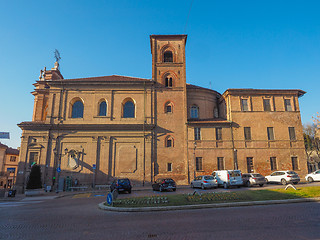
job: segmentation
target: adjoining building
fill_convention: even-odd
[[[171,177],[179,184],[188,184],[196,175],[209,174],[218,169],[239,169],[243,172],[256,172],[267,174],[275,170],[283,170],[292,169],[301,175],[307,173],[307,168],[298,98],[306,93],[301,90],[244,89],[227,89],[222,95],[216,91],[186,83],[186,69],[185,50],[187,35],[150,35],[152,62],[152,79],[146,79],[114,75],[110,76],[73,79],[64,79],[60,72],[58,63],[50,70],[44,70],[35,85],[33,118],[31,122],[23,122],[17,125],[23,130],[21,145],[21,159],[24,163],[21,170],[26,174],[18,180],[21,187],[25,186],[32,162],[41,165],[44,185],[62,188],[65,179],[85,185],[106,184],[116,177],[127,177],[139,184],[148,184],[160,177]]]
[[[0,143],[0,189],[2,188],[7,189],[11,188],[15,185],[16,181],[17,172],[19,163],[19,150],[17,149],[11,148],[6,145]]]

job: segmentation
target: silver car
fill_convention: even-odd
[[[204,176],[199,176],[194,179],[191,183],[191,187],[194,188],[200,188],[204,189],[211,188],[217,188],[218,186],[217,180],[212,176],[210,175],[202,175]]]
[[[248,187],[256,185],[260,185],[258,186],[263,187],[264,183],[265,185],[266,183],[265,177],[258,173],[244,173],[243,175],[242,173],[243,184]]]

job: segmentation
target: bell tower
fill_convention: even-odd
[[[150,38],[151,43],[152,63],[152,76],[153,80],[167,88],[178,88],[185,87],[186,81],[185,68],[186,70],[185,55],[185,48],[187,37],[187,35],[151,35]]]
[[[156,125],[155,134],[156,140],[154,164],[155,178],[166,177],[171,177],[179,184],[185,184],[189,181],[185,178],[188,174],[187,145],[187,124],[186,74],[185,48],[187,35],[150,35],[152,59],[152,78],[155,83],[155,117]]]

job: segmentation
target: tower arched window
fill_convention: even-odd
[[[101,101],[99,105],[99,116],[107,116],[107,105],[106,101]]]
[[[164,108],[165,113],[172,113],[173,111],[173,104],[171,102],[167,102],[165,105],[165,110]]]
[[[194,106],[191,107],[190,112],[190,117],[195,119],[199,118],[199,107],[194,105]]]
[[[167,136],[165,140],[165,147],[169,148],[174,147],[174,140],[172,136]]]
[[[172,87],[172,81],[173,83],[172,77],[169,76],[165,78],[165,86],[168,87]]]
[[[128,100],[123,106],[123,118],[135,118],[135,105],[133,101],[132,100]]]
[[[72,111],[71,118],[83,118],[84,105],[83,104],[81,100],[77,100],[72,106]]]
[[[163,57],[164,61],[165,62],[173,62],[173,53],[170,51],[165,51],[164,54],[164,59]]]

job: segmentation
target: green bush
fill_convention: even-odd
[[[27,189],[37,189],[42,188],[41,174],[41,170],[39,165],[34,164],[31,169],[31,170],[27,184],[26,190]]]

